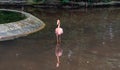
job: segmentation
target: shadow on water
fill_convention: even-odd
[[[42,30],[36,33],[20,38],[13,40],[2,42],[0,42],[0,70],[119,70],[120,68],[120,49],[119,45],[120,37],[120,9],[118,8],[104,8],[88,9],[85,13],[85,11],[80,9],[78,10],[56,10],[50,9],[46,10],[40,9],[34,9],[28,8],[23,10],[33,14],[34,15],[42,20],[46,23],[46,27]],[[59,18],[61,21],[61,25],[64,30],[64,34],[62,36],[62,48],[64,51],[60,61],[61,63],[59,68],[56,68],[56,56],[54,55],[55,51],[56,39],[55,35],[54,30],[56,26],[56,20]]]

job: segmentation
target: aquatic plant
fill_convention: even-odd
[[[100,1],[94,0],[87,0],[88,4],[89,3],[99,2]],[[101,0],[100,2],[109,2],[113,0],[111,0]]]
[[[34,2],[38,2],[40,0],[33,0]]]
[[[6,23],[13,22],[21,20],[25,18],[25,16],[20,13],[7,11],[0,11],[0,24]]]
[[[42,3],[47,0],[33,0],[33,4],[39,4],[41,1]]]
[[[102,0],[102,2],[109,2],[113,0],[111,0]]]
[[[69,3],[71,1],[69,0],[61,0],[61,3]]]
[[[86,2],[91,5],[94,1],[95,0],[87,0]]]
[[[95,1],[91,0],[88,0],[88,3],[93,3]]]

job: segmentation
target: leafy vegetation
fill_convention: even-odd
[[[61,0],[62,3],[67,3],[71,0]]]
[[[113,0],[111,0],[102,0],[102,2],[109,2]]]
[[[2,24],[12,22],[18,21],[26,18],[25,15],[24,15],[20,13],[8,11],[1,11],[0,9],[0,24]]]
[[[70,1],[77,2],[84,2],[82,1],[87,2],[90,4],[91,4],[95,2],[106,2],[104,3],[108,2],[113,1],[115,0],[56,0],[57,1],[63,4],[65,3],[69,3]],[[54,2],[55,0],[28,0],[28,4],[30,2],[32,4],[38,4],[45,3]]]

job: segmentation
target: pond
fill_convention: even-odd
[[[11,22],[15,22],[26,18],[25,15],[22,14],[17,12],[7,11],[0,10],[0,24],[9,23]]]
[[[28,8],[26,11],[30,13],[39,18],[46,23],[46,27],[42,30],[38,32],[25,37],[20,38],[13,40],[8,41],[0,42],[0,70],[119,70],[120,68],[120,40],[120,8],[96,8],[84,10],[83,9],[75,10],[69,10],[61,9],[63,10],[53,9],[32,9],[32,10]],[[55,54],[56,43],[55,28],[57,27],[56,22],[57,18],[61,20],[61,27],[63,28],[64,32],[61,38],[61,46],[60,46],[63,51],[63,55],[60,58],[60,66],[56,69],[56,64],[57,60]]]

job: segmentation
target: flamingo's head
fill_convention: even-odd
[[[57,25],[60,25],[60,20],[58,18],[57,23]]]

